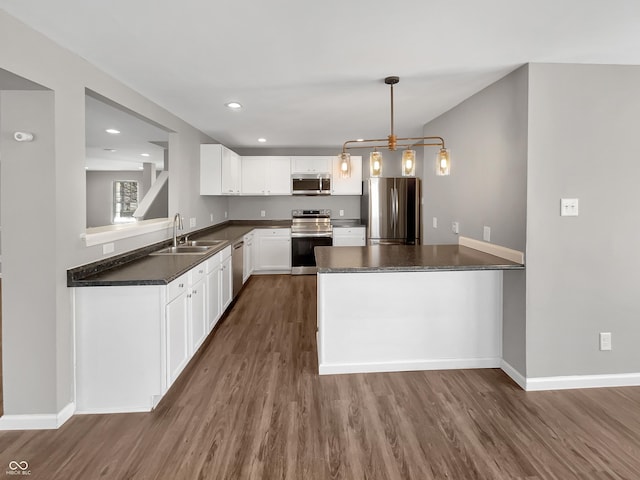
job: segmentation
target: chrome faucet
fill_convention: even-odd
[[[178,246],[177,235],[177,231],[183,229],[183,224],[182,219],[179,213],[176,213],[173,220],[173,247],[177,247]]]

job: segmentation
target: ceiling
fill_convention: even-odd
[[[106,103],[87,94],[85,100],[86,161],[86,168],[90,171],[126,171],[142,169],[144,163],[154,163],[157,171],[164,170],[164,146],[168,141],[168,132],[121,109]],[[115,134],[107,133],[106,129],[115,129],[121,133]]]
[[[327,0],[312,2],[296,0],[179,0],[88,2],[84,0],[0,0],[0,7],[229,147],[339,147],[345,139],[386,137],[389,132],[389,91],[382,78],[397,74],[401,79],[395,90],[395,131],[400,136],[421,135],[422,125],[526,62],[640,64],[640,3],[636,0],[395,0]],[[238,100],[245,108],[231,112],[224,104]],[[257,142],[259,136],[268,139],[264,145]]]

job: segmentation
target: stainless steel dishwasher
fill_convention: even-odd
[[[240,240],[232,244],[232,267],[233,289],[233,298],[235,298],[241,289],[243,285],[243,253],[244,241]]]

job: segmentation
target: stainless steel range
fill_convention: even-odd
[[[314,251],[315,246],[332,246],[332,237],[331,210],[325,209],[319,210],[292,210],[292,224],[291,233],[292,239],[292,274],[296,275],[303,274],[315,274],[317,271],[315,260]]]

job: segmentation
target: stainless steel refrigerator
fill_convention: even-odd
[[[364,182],[361,216],[367,227],[367,245],[388,244],[420,244],[421,226],[421,183],[419,178],[411,177],[399,177],[393,178],[373,177]]]

